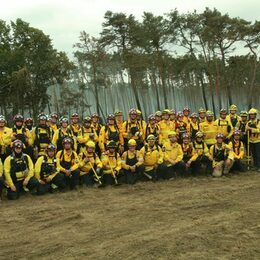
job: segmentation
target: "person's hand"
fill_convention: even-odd
[[[51,177],[47,177],[46,180],[47,183],[51,182],[52,178],[51,180]]]
[[[46,184],[45,181],[41,180],[39,180],[39,183],[43,185]]]
[[[88,157],[85,158],[85,163],[88,163],[90,161]]]
[[[65,170],[65,172],[66,176],[70,176],[71,175],[71,171],[69,170]]]
[[[186,163],[186,167],[188,167],[189,168],[191,164],[191,161],[189,161]]]
[[[14,185],[9,188],[14,192],[16,192],[16,186]]]
[[[27,185],[29,181],[28,179],[24,179],[23,184],[23,186],[27,186]]]

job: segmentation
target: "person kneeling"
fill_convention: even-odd
[[[141,174],[144,172],[143,159],[140,155],[140,151],[136,150],[136,142],[133,138],[128,141],[128,151],[124,152],[122,156],[122,166],[123,178],[122,176],[123,181],[127,184],[135,184]]]
[[[49,144],[46,148],[46,155],[39,157],[36,162],[35,167],[35,176],[39,181],[40,185],[38,186],[37,193],[39,195],[43,195],[48,192],[52,192],[56,190],[57,188],[61,190],[65,189],[66,185],[65,179],[63,174],[59,172],[59,169],[57,168],[56,157],[55,158],[56,153],[56,149],[54,145],[53,144]]]
[[[101,157],[101,161],[103,165],[103,175],[102,182],[109,185],[118,184],[118,177],[117,179],[120,169],[121,171],[121,160],[120,155],[116,152],[117,145],[115,141],[110,141],[107,145],[107,151],[103,153]]]
[[[13,150],[12,154],[7,157],[4,162],[4,173],[7,189],[7,195],[8,199],[13,200],[18,199],[22,191],[28,189],[32,191],[40,184],[34,176],[34,170],[33,163],[29,155],[23,153],[22,151],[23,147],[23,143],[18,139],[13,142],[12,148]]]
[[[85,184],[87,186],[93,186],[95,182],[95,180],[98,181],[97,178],[100,179],[100,175],[102,171],[102,164],[98,156],[95,152],[95,143],[92,141],[88,141],[86,145],[86,147],[82,148],[82,152],[79,156],[80,160],[79,166],[80,164],[80,175],[81,183]]]
[[[71,189],[77,189],[79,184],[79,177],[80,173],[79,166],[79,160],[77,155],[75,151],[74,152],[72,148],[73,146],[73,140],[69,137],[65,137],[62,142],[63,148],[63,150],[59,151],[56,156],[57,162],[57,168],[59,168],[61,173],[64,175],[66,183],[70,188]]]
[[[212,161],[213,173],[212,172],[213,177],[220,177],[223,175],[229,175],[229,171],[232,166],[233,160],[233,154],[228,145],[224,143],[224,139],[225,139],[224,135],[222,133],[218,133],[216,136],[216,144],[211,146],[210,149],[210,157]]]

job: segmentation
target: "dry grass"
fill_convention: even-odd
[[[205,177],[184,179],[155,183],[139,183],[133,186],[108,187],[104,189],[89,189],[83,188],[79,191],[48,195],[39,197],[29,195],[22,197],[17,201],[0,201],[1,216],[0,259],[7,259],[152,259],[260,259],[260,175],[252,172],[229,178],[214,179]]]

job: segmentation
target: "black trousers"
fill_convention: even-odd
[[[43,184],[39,184],[37,188],[37,194],[39,195],[43,195],[48,192],[52,190],[51,185],[52,184],[56,185],[58,188],[58,189],[62,190],[65,189],[66,185],[65,178],[63,174],[62,173],[58,173],[52,180],[51,182]]]
[[[164,179],[168,179],[179,176],[185,176],[186,174],[186,166],[184,162],[182,161],[179,162],[174,165],[167,167],[166,166],[166,171],[164,175]]]
[[[2,195],[2,191],[4,186],[4,180],[2,176],[0,178],[0,199]]]
[[[7,190],[7,197],[9,200],[13,200],[18,199],[20,195],[23,191],[23,180],[22,180],[14,183],[15,187],[16,187],[16,191],[15,192],[13,191],[9,188]],[[39,182],[38,181],[35,177],[31,177],[26,187],[26,189],[27,187],[30,191],[39,186]]]
[[[115,180],[113,176],[110,174],[103,174],[102,179],[102,183],[106,185],[113,185],[115,184]]]
[[[245,172],[246,170],[246,165],[244,164],[243,163],[241,160],[237,159],[235,159],[231,169],[230,170],[230,171],[237,170],[235,171]]]
[[[64,175],[66,186],[70,187],[70,189],[73,189],[79,185],[79,181],[80,171],[81,170],[77,169],[73,171],[72,171],[70,176],[68,176],[64,173],[61,173]]]
[[[141,166],[137,167],[135,172],[131,172],[130,170],[124,170],[126,169],[121,170],[119,180],[120,182],[128,184],[134,184],[139,180],[141,175],[143,175],[145,168],[143,165],[139,165]]]
[[[206,167],[206,174],[210,174],[212,171],[211,167],[212,163],[208,157],[203,155],[201,156],[199,156],[196,160],[192,162],[190,168],[191,166],[191,173],[194,175],[198,175],[196,174],[200,173],[202,165],[205,165]]]
[[[253,159],[254,166],[259,169],[260,167],[260,142],[256,143],[250,143],[250,148]]]

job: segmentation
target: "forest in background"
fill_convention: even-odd
[[[40,30],[32,27],[26,22],[20,19],[10,23],[0,20],[0,108],[2,113],[10,117],[18,112],[36,117],[39,112],[44,111],[48,113],[55,111],[62,115],[68,115],[77,111],[82,117],[95,111],[103,117],[117,109],[123,110],[125,116],[130,107],[136,107],[142,110],[145,117],[154,111],[169,108],[179,110],[188,105],[193,110],[197,110],[201,107],[213,110],[217,115],[220,108],[226,108],[233,103],[237,104],[240,110],[249,108],[253,106],[259,108],[260,100],[260,72],[259,65],[260,21],[251,22],[235,17],[231,17],[227,14],[221,14],[218,10],[206,8],[202,13],[195,12],[182,14],[175,10],[161,16],[146,12],[143,13],[142,20],[137,20],[134,15],[129,15],[121,13],[106,12],[99,37],[92,37],[87,33],[87,29],[79,33],[79,40],[75,39],[74,52],[74,57],[71,61],[65,53],[54,49],[51,38]]]

